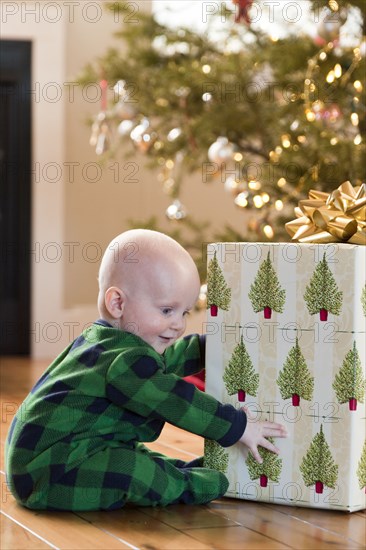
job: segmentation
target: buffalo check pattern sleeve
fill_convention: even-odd
[[[205,353],[206,339],[205,335],[192,334],[182,338],[176,342],[165,351],[164,356],[165,368],[167,373],[172,372],[183,377],[189,376],[198,372],[205,368]]]
[[[246,424],[246,416],[242,411],[238,411],[230,405],[223,405],[215,399],[201,391],[175,374],[166,372],[163,359],[156,354],[153,349],[145,346],[140,346],[121,354],[111,365],[107,374],[107,395],[109,399],[119,406],[129,410],[144,417],[170,423],[191,432],[216,441],[223,446],[233,445],[243,434]]]

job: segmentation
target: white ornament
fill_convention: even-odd
[[[132,120],[123,120],[118,126],[118,134],[122,136],[125,136],[131,133],[132,127],[133,129],[134,124]]]
[[[115,105],[113,111],[114,109],[114,114],[124,120],[130,120],[134,119],[137,113],[136,109],[129,103],[123,100],[119,100]]]
[[[186,217],[186,212],[184,207],[181,202],[177,199],[167,208],[166,212],[166,216],[171,220],[180,220]]]
[[[135,145],[138,150],[144,153],[150,149],[157,137],[157,133],[151,130],[149,120],[145,118],[131,131],[130,136]]]
[[[232,143],[225,137],[220,136],[208,149],[208,156],[209,160],[215,163],[220,164],[233,159],[233,156],[235,152],[235,145]]]

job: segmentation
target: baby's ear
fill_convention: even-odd
[[[105,306],[110,315],[114,318],[118,319],[122,317],[124,307],[125,299],[123,291],[117,287],[109,287],[105,294]]]

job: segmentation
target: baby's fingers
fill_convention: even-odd
[[[257,447],[252,447],[254,448],[250,448],[250,451],[256,461],[260,464],[264,463],[263,462],[263,460],[258,451]]]
[[[288,433],[286,427],[280,424],[270,422],[266,422],[263,426],[263,435],[266,437],[287,437]]]
[[[265,448],[270,451],[276,454],[280,454],[280,450],[272,443],[267,439],[265,437],[261,439],[260,446]]]

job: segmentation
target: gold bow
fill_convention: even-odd
[[[304,243],[349,242],[347,243],[366,245],[366,183],[355,187],[347,180],[331,193],[309,190],[309,199],[299,200],[299,206],[295,207],[296,219],[285,224],[287,232],[291,235],[292,239]]]

